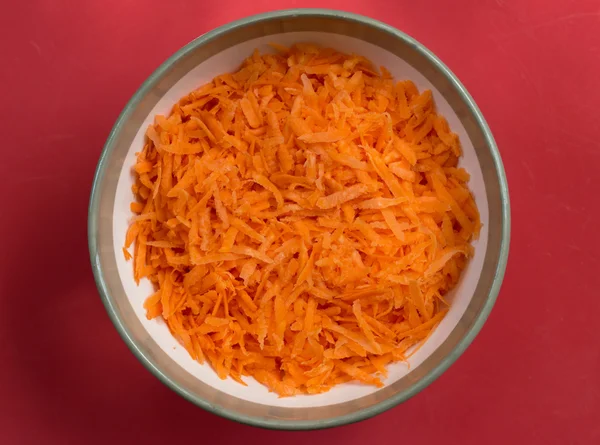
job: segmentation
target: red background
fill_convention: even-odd
[[[24,0],[4,2],[0,16],[0,197],[0,442],[4,444],[114,444],[247,443],[251,444],[366,443],[545,444],[600,444],[600,262],[599,207],[600,128],[598,108],[600,103],[600,2],[596,0],[504,0],[406,1],[374,0],[266,1],[207,0],[157,1],[115,0],[92,1]],[[331,430],[303,433],[264,431],[236,424],[202,411],[167,389],[138,363],[114,330],[98,297],[89,264],[86,238],[87,204],[94,170],[104,141],[123,106],[146,77],[175,50],[202,33],[234,19],[269,10],[304,6],[344,9],[383,20],[414,36],[444,60],[471,92],[492,127],[506,167],[511,196],[513,223],[510,259],[504,284],[490,319],[471,347],[443,376],[415,398],[371,420]]]

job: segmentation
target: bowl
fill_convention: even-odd
[[[351,423],[373,416],[408,399],[426,387],[451,365],[472,341],[484,323],[498,294],[507,261],[510,224],[507,184],[500,156],[491,133],[481,113],[461,83],[437,57],[412,38],[392,27],[369,18],[338,11],[300,9],[261,14],[225,25],[198,38],[175,53],[147,79],[123,110],[105,144],[94,179],[89,211],[89,247],[94,274],[101,298],[117,330],[136,357],[166,385],[193,403],[216,414],[241,422],[263,427],[283,429],[317,429]],[[131,263],[126,262],[121,251],[130,217],[132,175],[135,153],[143,147],[145,131],[155,114],[167,114],[178,99],[219,74],[234,70],[255,49],[268,52],[270,42],[285,45],[307,41],[365,56],[389,69],[396,79],[412,79],[420,89],[431,88],[438,109],[461,139],[464,153],[461,163],[471,174],[470,186],[479,209],[483,226],[479,239],[474,242],[475,252],[456,287],[449,297],[452,301],[450,311],[425,343],[409,360],[409,365],[398,363],[389,366],[389,377],[381,389],[360,384],[344,383],[323,394],[280,398],[250,378],[246,388],[230,379],[221,381],[209,365],[202,365],[192,359],[160,319],[146,320],[143,302],[153,289],[149,281],[135,285]]]

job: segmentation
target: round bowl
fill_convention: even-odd
[[[234,22],[203,35],[181,49],[158,68],[133,96],[119,117],[103,149],[94,180],[89,211],[89,249],[97,286],[108,313],[119,333],[137,358],[164,383],[185,398],[211,412],[241,422],[263,427],[286,429],[314,429],[346,424],[373,416],[410,398],[428,385],[453,363],[471,342],[484,323],[498,294],[507,261],[510,223],[507,184],[499,153],[487,124],[473,100],[458,80],[440,60],[415,40],[390,26],[365,17],[338,11],[300,9],[267,13]],[[280,398],[250,378],[246,388],[230,379],[220,380],[210,366],[197,364],[173,337],[162,319],[146,320],[143,302],[152,291],[150,282],[134,283],[132,264],[125,261],[121,250],[130,218],[131,186],[135,153],[143,147],[145,130],[157,114],[167,114],[178,99],[219,74],[234,70],[255,49],[268,52],[270,43],[288,44],[310,41],[342,51],[367,56],[377,66],[383,65],[398,79],[412,79],[420,89],[431,89],[438,109],[461,139],[464,154],[460,162],[471,174],[470,186],[481,214],[483,226],[479,240],[474,242],[475,252],[451,296],[451,309],[423,346],[405,363],[392,364],[383,389],[347,382],[324,394]]]

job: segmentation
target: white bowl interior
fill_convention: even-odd
[[[463,315],[474,293],[482,270],[487,247],[488,233],[488,203],[481,167],[472,143],[458,117],[445,99],[424,76],[407,63],[393,54],[377,46],[352,37],[321,32],[295,32],[268,36],[250,40],[232,47],[208,59],[189,72],[164,94],[146,118],[132,142],[120,173],[114,204],[113,231],[114,249],[119,275],[128,299],[140,321],[149,334],[165,353],[188,372],[205,383],[223,392],[252,402],[281,407],[316,407],[346,402],[374,393],[378,388],[357,383],[342,384],[323,394],[281,398],[251,378],[245,378],[247,388],[230,379],[221,380],[207,363],[202,365],[192,359],[184,347],[177,342],[162,319],[146,320],[143,302],[153,291],[151,283],[146,279],[137,286],[133,278],[133,263],[125,261],[122,252],[126,232],[132,215],[129,206],[133,198],[131,188],[134,178],[130,170],[135,162],[135,153],[142,149],[146,127],[152,123],[156,114],[168,114],[172,106],[183,96],[220,74],[233,71],[257,48],[262,52],[272,52],[269,42],[290,45],[296,42],[312,42],[348,53],[356,53],[367,57],[377,66],[385,66],[397,80],[410,79],[418,86],[419,90],[428,89],[432,91],[439,112],[446,117],[452,130],[460,136],[464,154],[459,164],[471,174],[470,187],[480,212],[482,228],[479,240],[474,241],[475,253],[464,271],[458,285],[449,296],[451,307],[447,315],[425,343],[409,360],[409,364],[396,363],[389,366],[389,376],[383,383],[390,384],[405,376],[417,367],[440,346],[453,330]]]

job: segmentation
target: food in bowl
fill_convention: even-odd
[[[389,363],[406,360],[425,341],[450,307],[444,297],[457,283],[481,228],[477,205],[467,185],[469,173],[457,164],[462,151],[457,135],[451,131],[445,118],[437,113],[431,91],[419,92],[411,80],[395,81],[386,69],[377,70],[366,58],[311,44],[296,44],[272,54],[251,54],[238,71],[221,75],[180,99],[169,116],[157,115],[135,164],[133,216],[123,253],[132,260],[136,282],[147,277],[157,290],[144,302],[147,318],[163,317],[170,330],[197,362],[208,361],[219,376],[245,384],[243,376],[250,376],[281,396],[322,393],[341,383],[354,381],[382,387]],[[128,250],[134,242],[133,256]]]
[[[474,339],[489,315],[499,291],[507,261],[510,233],[510,210],[506,179],[497,147],[483,116],[464,87],[442,62],[415,40],[390,26],[365,17],[338,11],[296,9],[266,13],[233,22],[206,33],[178,51],[157,69],[133,96],[115,123],[102,152],[95,175],[90,199],[88,233],[91,263],[100,296],[117,331],[132,352],[149,371],[175,392],[200,407],[220,416],[257,426],[280,429],[316,429],[342,425],[371,417],[411,398],[432,383],[457,359]],[[215,77],[238,70],[241,62],[255,49],[267,54],[271,41],[290,47],[297,42],[312,42],[350,54],[365,54],[378,66],[386,66],[395,79],[411,79],[420,91],[431,90],[438,113],[446,118],[450,128],[460,138],[462,154],[457,165],[470,173],[469,188],[480,215],[481,227],[479,238],[472,242],[473,250],[455,286],[443,297],[449,304],[448,311],[428,337],[407,360],[386,365],[388,378],[380,377],[383,387],[353,381],[340,384],[323,393],[282,397],[252,378],[243,378],[248,387],[242,386],[232,378],[221,379],[209,364],[200,365],[172,334],[162,316],[148,320],[144,303],[155,291],[153,283],[145,278],[135,282],[131,261],[126,260],[122,252],[131,218],[132,186],[137,179],[132,170],[138,152],[144,147],[147,129],[157,115],[170,116],[175,103]]]

